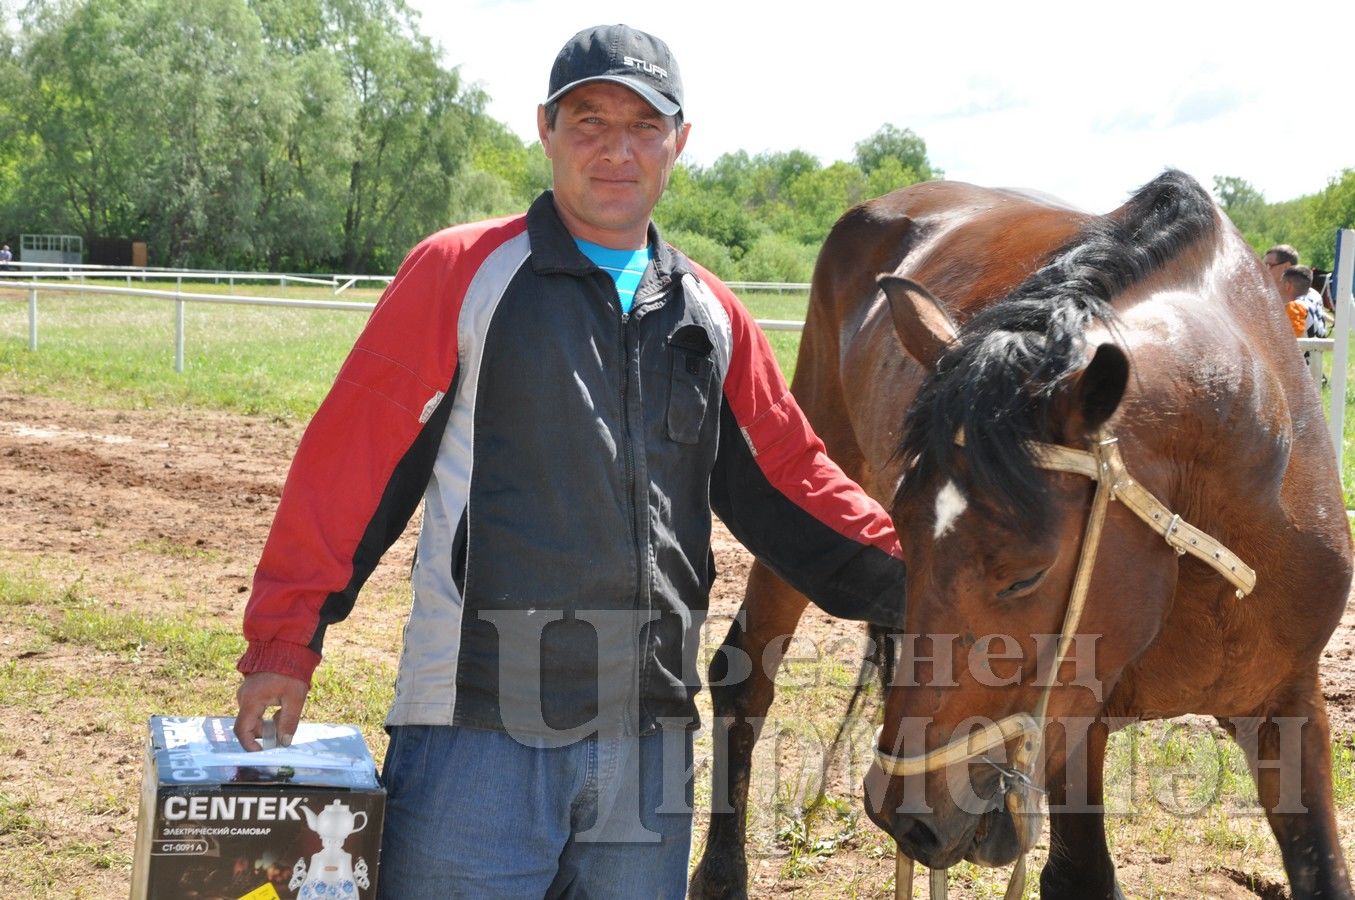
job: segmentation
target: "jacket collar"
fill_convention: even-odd
[[[581,276],[598,270],[595,264],[582,253],[560,218],[554,204],[552,191],[546,190],[534,201],[527,213],[527,224],[533,270],[539,274],[561,273]],[[653,271],[655,278],[662,281],[674,276],[693,273],[689,262],[680,254],[674,252],[662,239],[652,220],[648,229],[650,246],[653,250]]]

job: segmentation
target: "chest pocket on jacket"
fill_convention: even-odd
[[[698,443],[707,407],[714,366],[711,354],[714,346],[705,329],[699,324],[686,324],[676,330],[669,340],[671,363],[670,390],[667,411],[667,428],[669,437],[676,442],[692,444]]]

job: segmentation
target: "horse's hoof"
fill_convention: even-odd
[[[688,900],[747,900],[746,879],[746,870],[744,866],[730,863],[713,864],[708,860],[703,860],[694,873],[688,886]]]
[[[1076,873],[1070,878],[1063,872],[1056,878],[1050,878],[1051,871],[1047,865],[1041,875],[1039,896],[1044,900],[1126,900],[1117,879],[1112,873],[1110,883],[1107,887],[1103,879],[1097,878],[1094,883],[1087,873],[1081,873],[1080,879]]]

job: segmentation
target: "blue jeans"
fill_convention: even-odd
[[[388,796],[378,883],[379,897],[388,900],[447,900],[451,898],[598,898],[641,900],[685,897],[692,819],[692,736],[680,728],[642,737],[589,738],[559,749],[527,746],[505,733],[452,726],[393,726],[382,777]]]

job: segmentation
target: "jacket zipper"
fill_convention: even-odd
[[[632,548],[636,565],[633,631],[638,642],[642,614],[647,616],[650,611],[648,601],[644,610],[640,610],[640,601],[644,596],[645,550],[640,541],[639,506],[635,500],[636,484],[634,443],[631,437],[631,421],[628,399],[631,376],[631,340],[642,305],[662,295],[665,282],[659,291],[633,300],[630,313],[620,313],[620,327],[622,374],[621,398],[623,429],[623,445],[625,453],[625,481],[632,539]],[[633,709],[637,735],[645,727],[640,720],[640,687],[644,677],[648,658],[647,647],[637,647],[637,675],[630,685],[627,712]],[[618,313],[620,305],[618,296]]]
[[[638,629],[638,608],[643,586],[643,555],[639,537],[638,509],[635,499],[636,484],[635,453],[629,405],[629,386],[632,375],[630,361],[630,346],[631,314],[621,311],[619,298],[612,284],[617,301],[620,355],[620,370],[622,377],[620,395],[624,468],[624,485],[635,571],[634,582],[634,598],[632,603],[633,627]],[[639,726],[639,683],[643,676],[643,650],[637,653],[637,670],[628,687],[626,708],[623,712],[623,733],[633,709],[637,730]]]

